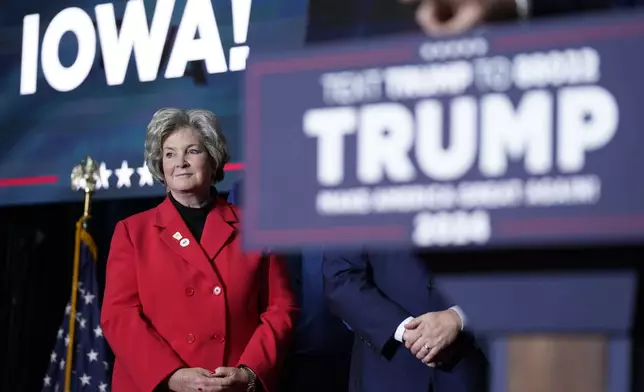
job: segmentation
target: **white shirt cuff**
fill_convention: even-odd
[[[412,320],[413,320],[413,317],[408,317],[398,326],[394,334],[394,339],[399,342],[403,343],[403,337],[405,330],[405,325]]]
[[[517,8],[517,12],[520,18],[523,19],[527,19],[530,17],[531,11],[531,1],[529,0],[515,0]]]
[[[452,306],[450,309],[454,310],[459,316],[461,320],[461,331],[464,329],[467,323],[467,318],[465,314],[462,309],[458,306]]]

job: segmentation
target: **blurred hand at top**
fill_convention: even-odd
[[[402,3],[409,4],[419,3],[416,12],[416,21],[426,34],[437,36],[462,33],[485,22],[516,19],[518,15],[516,0],[398,0]]]

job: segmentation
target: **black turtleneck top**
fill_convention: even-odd
[[[188,228],[198,243],[200,241],[205,225],[208,213],[211,211],[215,203],[215,197],[212,197],[210,202],[202,207],[196,208],[187,207],[181,204],[173,197],[171,193],[168,193],[168,196],[179,213]],[[216,195],[216,191],[212,192]]]

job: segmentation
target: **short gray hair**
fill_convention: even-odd
[[[153,177],[160,183],[164,183],[162,160],[162,155],[163,144],[169,135],[182,128],[191,128],[198,132],[213,164],[213,184],[220,182],[224,177],[224,165],[230,161],[226,140],[220,128],[218,120],[213,112],[205,110],[184,110],[173,108],[163,108],[156,112],[148,125],[145,143],[145,162]]]

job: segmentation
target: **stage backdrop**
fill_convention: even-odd
[[[229,144],[233,162],[222,188],[227,188],[241,166],[241,140],[240,133],[241,85],[247,56],[261,51],[301,47],[304,41],[308,1],[299,0],[166,0],[157,2],[150,0],[115,1],[23,0],[4,3],[0,17],[0,199],[0,205],[35,203],[79,199],[70,188],[69,176],[72,167],[87,154],[101,162],[101,191],[95,195],[99,198],[116,198],[157,195],[164,191],[159,185],[153,186],[149,173],[143,165],[143,147],[146,125],[154,112],[161,107],[202,108],[214,111],[218,116]]]

